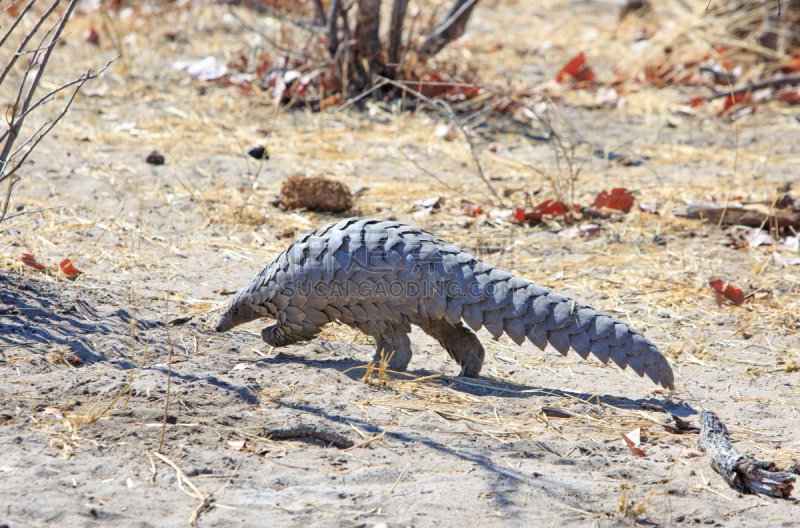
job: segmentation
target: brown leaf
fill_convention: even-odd
[[[34,256],[35,255],[24,253],[21,258],[22,261],[25,265],[33,267],[40,270],[46,270],[45,266],[37,262]]]
[[[90,44],[95,45],[95,46],[99,45],[100,37],[98,32],[92,26],[85,31],[84,36],[84,40]]]
[[[638,447],[640,443],[640,438],[641,432],[640,428],[638,428],[626,434],[623,434],[622,437],[625,442],[634,456],[645,456],[645,451]]]

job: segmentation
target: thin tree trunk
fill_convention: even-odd
[[[324,8],[321,0],[314,0],[314,12],[315,24],[319,26],[325,26],[326,22]]]
[[[393,71],[396,71],[398,66],[401,61],[402,47],[402,37],[404,21],[406,15],[408,0],[394,0],[390,25],[389,39],[388,62]]]
[[[381,55],[383,48],[379,36],[381,0],[358,0],[358,8],[356,16],[354,67],[354,83],[358,89],[362,89],[370,85],[372,75],[383,74],[384,64]]]
[[[338,23],[337,25],[340,7],[340,0],[331,0],[329,8],[328,21],[327,19],[328,29],[328,51],[332,58],[335,58],[337,54],[339,46],[338,33]]]
[[[448,13],[447,18],[433,31],[427,35],[417,51],[420,56],[434,56],[450,42],[458,38],[464,34],[465,28],[468,20],[478,0],[456,0]]]

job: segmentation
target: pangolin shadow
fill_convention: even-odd
[[[495,380],[485,376],[474,379],[464,379],[462,383],[457,377],[447,375],[440,372],[424,369],[417,369],[402,373],[387,373],[391,380],[408,380],[417,377],[427,377],[441,374],[442,378],[430,378],[428,381],[456,391],[478,397],[487,396],[524,399],[549,397],[553,396],[571,398],[589,403],[599,403],[624,410],[650,410],[654,408],[661,408],[670,413],[682,417],[698,414],[697,410],[684,403],[680,404],[668,399],[645,398],[633,399],[617,395],[585,393]],[[355,381],[361,381],[367,369],[368,362],[351,359],[313,359],[303,355],[280,352],[276,355],[254,361],[254,366],[263,366],[290,363],[300,363],[321,369],[328,368],[334,369]],[[481,386],[476,386],[475,382],[479,382]]]
[[[505,515],[510,518],[516,517],[516,512],[510,509],[516,505],[516,499],[512,494],[520,484],[535,488],[556,503],[573,508],[585,508],[578,498],[582,492],[567,482],[542,476],[535,472],[531,475],[512,467],[495,464],[490,457],[453,446],[444,444],[425,435],[425,431],[415,430],[408,432],[393,431],[389,429],[385,434],[386,439],[411,444],[421,444],[437,452],[441,455],[476,465],[491,473],[494,478],[487,479],[487,484],[493,497],[497,502],[496,507],[503,510]],[[384,430],[373,424],[355,416],[343,416],[331,413],[317,406],[287,401],[278,401],[277,406],[290,409],[299,417],[303,414],[310,414],[316,419],[322,418],[327,421],[329,426],[340,431],[343,423],[353,425],[372,435],[381,434]],[[390,443],[389,447],[395,450],[396,446]],[[568,502],[571,497],[574,502]],[[545,447],[544,451],[551,451]],[[509,490],[509,483],[513,488]]]

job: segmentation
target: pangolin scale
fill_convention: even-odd
[[[483,327],[496,339],[504,333],[520,346],[526,338],[542,350],[548,343],[565,356],[571,347],[585,360],[591,352],[606,365],[610,359],[622,369],[628,367],[666,388],[674,389],[674,375],[666,358],[640,332],[606,314],[493,267],[418,228],[392,221],[353,218],[326,225],[298,239],[235,294],[215,329],[222,333],[240,324],[266,317],[278,321],[262,330],[263,341],[276,348],[311,339],[329,322],[339,321],[375,338],[377,343],[376,362],[385,354],[391,370],[405,371],[413,354],[408,335],[412,323],[436,339],[461,367],[461,376],[477,377],[484,362],[484,349],[474,332]]]

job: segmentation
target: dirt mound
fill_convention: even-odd
[[[280,204],[289,209],[304,209],[323,212],[340,213],[350,210],[353,205],[353,200],[349,189],[345,184],[322,177],[304,177],[300,175],[293,175],[282,185],[280,193]]]

